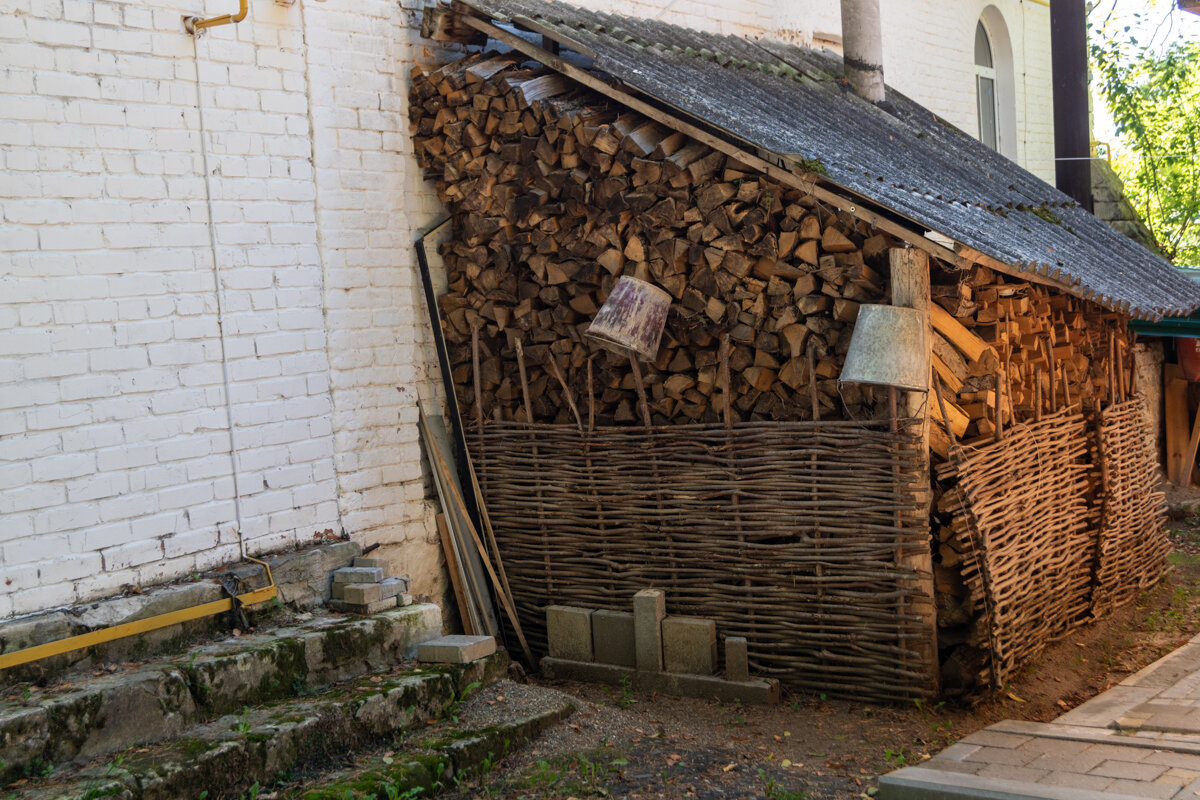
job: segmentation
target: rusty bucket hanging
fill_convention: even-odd
[[[622,275],[588,328],[586,335],[608,349],[626,355],[636,355],[641,361],[653,361],[656,357],[671,301],[671,295],[659,287],[633,277]]]
[[[917,310],[898,306],[865,304],[860,308],[838,383],[860,383],[891,386],[908,390],[926,392],[929,388],[928,363],[926,353],[928,349],[923,318]]]

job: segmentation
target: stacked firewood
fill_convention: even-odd
[[[931,410],[935,419],[932,447],[944,458],[950,444],[942,418],[943,408],[956,439],[976,445],[1003,436],[1004,427],[1068,407],[1095,408],[1121,393],[1120,379],[1128,392],[1132,364],[1129,339],[1117,315],[1086,301],[977,266],[962,272],[935,272],[932,290],[933,366],[941,385],[941,401],[931,399]]]
[[[736,160],[619,106],[555,73],[511,55],[477,54],[431,72],[413,71],[410,109],[417,157],[455,218],[455,237],[442,248],[451,286],[439,304],[464,417],[564,423],[626,424],[641,421],[635,374],[628,358],[600,349],[583,335],[620,275],[631,275],[669,291],[673,301],[657,360],[640,366],[652,423],[718,422],[724,415],[723,365],[730,376],[729,410],[734,421],[811,419],[814,395],[821,418],[872,418],[887,411],[869,387],[836,385],[860,303],[885,301],[889,237],[800,193],[780,186]],[[478,404],[474,382],[478,358]]]

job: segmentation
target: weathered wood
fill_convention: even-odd
[[[1164,388],[1164,417],[1167,473],[1169,481],[1177,485],[1181,485],[1184,459],[1189,436],[1187,400],[1187,382],[1183,376],[1182,368],[1176,364],[1165,364],[1163,368]]]

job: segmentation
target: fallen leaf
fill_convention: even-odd
[[[1011,692],[1007,692],[1006,696],[1015,701],[1021,703],[1028,702]]]
[[[722,771],[727,773],[736,768],[736,764],[731,762],[722,768]]]
[[[781,767],[788,768],[792,766],[792,762],[788,759],[783,759],[781,762]]]

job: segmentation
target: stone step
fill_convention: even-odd
[[[490,685],[503,676],[509,663],[505,653],[463,665],[404,665],[336,685],[317,696],[262,704],[191,727],[169,740],[92,760],[89,764],[64,766],[45,778],[21,782],[5,800],[95,800],[104,796],[123,800],[175,800],[179,798],[237,798],[258,793],[284,776],[313,771],[344,761],[348,753],[392,741],[396,736],[456,710],[467,688]]]
[[[173,737],[192,726],[250,706],[311,694],[315,689],[392,666],[405,657],[412,657],[419,643],[440,635],[441,611],[433,604],[416,604],[362,619],[330,615],[316,616],[300,624],[252,635],[233,637],[178,655],[99,677],[90,677],[44,690],[9,691],[11,699],[0,704],[0,786],[27,775],[38,775],[68,762],[90,759]]]
[[[438,722],[410,733],[398,742],[389,743],[386,751],[373,753],[357,758],[353,767],[325,774],[315,779],[299,776],[280,788],[278,796],[287,800],[346,800],[350,798],[403,797],[408,793],[431,797],[442,787],[451,787],[463,779],[488,772],[503,758],[571,714],[575,710],[570,698],[555,690],[525,685],[503,680],[476,693],[464,702],[448,710]]]
[[[249,562],[217,568],[195,579],[156,587],[145,587],[142,591],[66,609],[0,621],[0,655],[209,603],[226,597],[220,582],[222,578],[236,579],[242,592],[268,585],[262,566]],[[139,660],[187,651],[201,638],[221,635],[229,628],[228,613],[196,619],[0,670],[0,687],[33,682],[43,686],[74,673],[107,664]],[[293,611],[314,610],[330,599],[330,572],[350,564],[362,550],[356,543],[338,541],[265,557],[278,590],[278,600],[245,609],[253,625],[280,624],[272,621]]]

